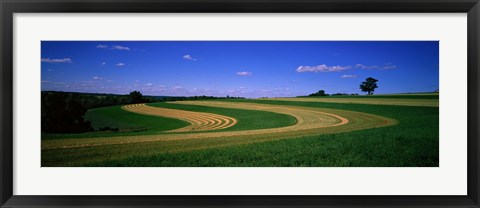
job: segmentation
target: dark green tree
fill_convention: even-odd
[[[93,130],[91,126],[90,121],[85,121],[84,116],[87,110],[88,109],[84,108],[78,100],[78,96],[70,95],[63,93],[42,93],[42,97],[41,116],[41,124],[42,132],[51,133],[77,133],[91,131]]]
[[[326,94],[324,90],[319,90],[318,92],[310,94],[309,96],[329,96],[329,94]]]
[[[372,95],[375,89],[378,88],[377,82],[378,80],[374,78],[370,77],[367,78],[367,79],[360,84],[360,89],[363,91],[361,92],[366,92],[369,94],[367,95]]]
[[[129,103],[133,104],[138,103],[143,103],[145,101],[141,92],[139,91],[133,91],[129,93]]]

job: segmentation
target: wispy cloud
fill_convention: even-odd
[[[120,62],[120,63],[115,64],[116,67],[121,67],[125,66],[125,64]]]
[[[380,67],[376,65],[369,65],[371,66],[362,64],[357,64],[356,63],[355,68],[366,69],[377,69]]]
[[[358,76],[356,75],[344,74],[346,75],[342,75],[341,78],[355,78]]]
[[[128,47],[119,45],[115,45],[111,47],[112,49],[117,50],[122,50],[128,51],[132,50]]]
[[[385,70],[392,69],[394,69],[398,67],[395,65],[386,65],[382,68]]]
[[[70,58],[54,59],[47,58],[43,58],[42,57],[41,62],[52,63],[72,63],[72,60]]]
[[[396,65],[388,64],[382,65],[384,66],[372,65],[357,64],[356,63],[355,68],[363,69],[367,69],[382,70],[394,69],[398,67]]]
[[[343,71],[351,68],[351,66],[328,66],[324,64],[320,64],[322,65],[314,66],[300,66],[295,70],[298,72],[334,72]]]
[[[185,88],[181,86],[175,86],[171,88],[175,91],[179,90],[183,90]]]
[[[150,83],[148,83],[144,85],[148,86],[152,86],[154,84]]]
[[[94,76],[93,79],[96,80],[103,80],[103,78],[102,77]]]
[[[96,48],[103,49],[121,50],[127,51],[131,51],[132,50],[128,47],[119,45],[115,45],[111,46],[100,44],[101,45],[97,45]]]
[[[250,76],[253,74],[250,72],[243,71],[241,72],[237,72],[236,74],[240,76]]]
[[[53,84],[65,85],[67,83],[63,82],[56,82],[47,80],[43,80],[40,82],[44,83]]]
[[[96,48],[99,48],[104,49],[109,48],[108,45],[104,45],[100,44],[101,45],[97,45]]]
[[[187,54],[183,56],[183,59],[193,61],[197,61],[197,59],[188,54]]]
[[[106,65],[107,63],[106,62],[102,62],[101,65],[102,67]]]

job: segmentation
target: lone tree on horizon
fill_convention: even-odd
[[[363,91],[361,92],[366,92],[369,94],[367,95],[372,95],[375,89],[378,88],[377,82],[378,80],[374,78],[370,77],[367,77],[365,81],[360,84],[360,89]]]

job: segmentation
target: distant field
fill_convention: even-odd
[[[145,105],[107,107],[90,110],[87,115],[97,129],[106,126],[119,129],[119,132],[96,132],[74,135],[48,135],[42,138],[42,166],[105,166],[164,167],[168,166],[181,167],[202,167],[206,166],[237,167],[243,166],[258,167],[297,167],[302,166],[325,167],[378,167],[393,166],[402,167],[423,166],[434,167],[438,166],[438,127],[439,119],[438,96],[431,99],[421,98],[403,98],[399,99],[370,96],[366,98],[298,98],[226,100],[208,101],[187,101],[168,103],[153,103]],[[432,96],[430,95],[411,95],[415,96]]]
[[[430,93],[426,92],[424,93],[408,93],[390,94],[381,94],[377,95],[367,96],[365,97],[401,97],[414,99],[418,97],[423,98],[437,98],[439,97],[439,93]]]
[[[278,100],[289,101],[312,102],[317,102],[340,103],[350,103],[363,104],[386,105],[391,105],[414,106],[420,106],[439,107],[439,101],[438,96],[422,95],[414,95],[410,96],[402,95],[391,95],[387,96],[342,96],[312,97],[290,98],[265,98],[261,100]],[[428,99],[422,97],[433,97]]]
[[[365,95],[336,95],[317,97],[318,98],[349,98],[356,99],[354,98],[369,99],[387,98],[404,99],[439,99],[439,93],[405,93],[401,94],[385,94]],[[314,98],[316,97],[308,96],[300,96],[296,98]]]

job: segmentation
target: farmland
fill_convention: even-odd
[[[354,98],[356,99],[348,98],[277,98],[275,99],[264,99],[267,100],[271,100],[278,101],[276,100],[286,101],[309,102],[337,103],[346,103],[365,104],[388,105],[414,106],[423,106],[438,107],[439,104],[438,99],[413,99],[391,98],[379,98],[375,99],[365,98]]]
[[[330,97],[326,98],[289,98],[217,100],[164,102],[115,106],[90,109],[85,118],[91,122],[96,131],[78,134],[42,134],[42,166],[102,166],[159,167],[379,167],[395,167],[438,166],[439,116],[439,103],[438,94],[413,95],[403,95]],[[106,131],[98,130],[107,127]]]

